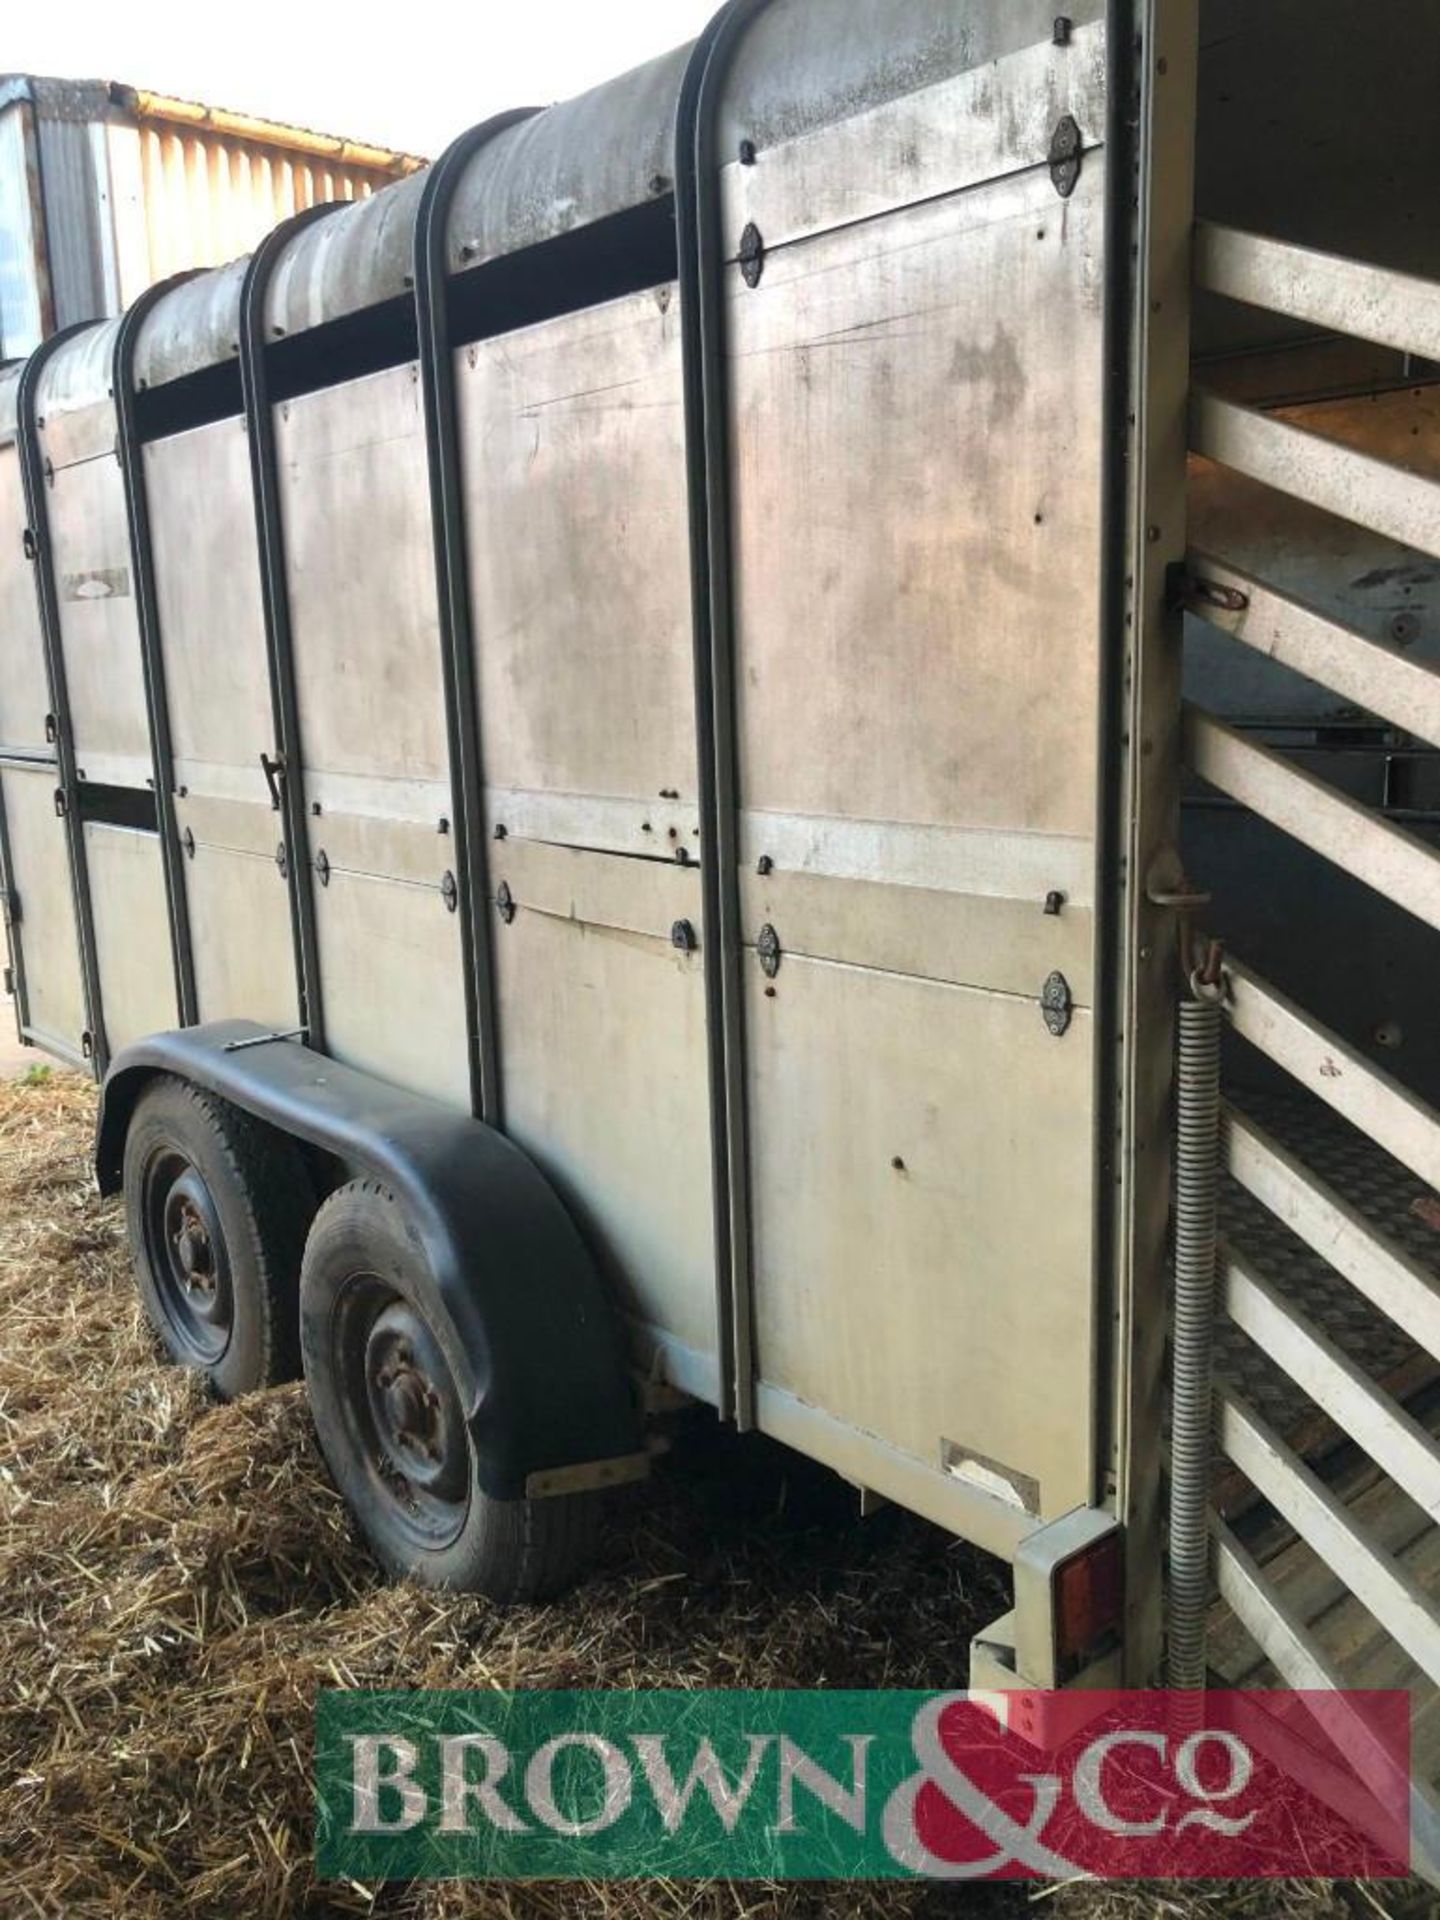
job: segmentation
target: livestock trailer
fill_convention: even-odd
[[[303,1369],[324,1453],[380,1557],[417,1578],[509,1596],[545,1593],[578,1571],[607,1487],[645,1476],[653,1416],[701,1401],[1013,1564],[1015,1609],[974,1643],[977,1684],[1396,1684],[1414,1689],[1417,1831],[1431,1847],[1440,1746],[1439,1038],[1433,997],[1440,811],[1440,234],[1433,214],[1440,41],[1420,0],[1071,0],[731,0],[700,40],[567,104],[487,121],[423,173],[352,205],[302,212],[234,266],[170,282],[111,322],[62,333],[0,377],[0,789],[12,975],[24,1038],[103,1077],[98,1177],[124,1198],[142,1294],[173,1354],[234,1394]]]

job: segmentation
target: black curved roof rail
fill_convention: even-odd
[[[497,136],[535,115],[537,108],[506,111],[461,134],[430,169],[417,214],[413,271],[445,702],[461,934],[472,1113],[492,1126],[500,1127],[502,1110],[492,952],[477,673],[470,593],[471,554],[465,523],[448,295],[447,226],[455,190],[472,160]]]
[[[118,428],[118,449],[123,477],[152,753],[153,779],[181,1026],[191,1026],[199,1019],[190,916],[175,813],[174,768],[169,707],[160,632],[148,497],[141,442],[136,421],[134,358],[139,332],[150,313],[163,297],[196,275],[193,271],[176,275],[147,289],[130,307],[122,319],[112,358],[112,388]]]
[[[739,857],[728,413],[717,109],[735,50],[768,0],[727,0],[696,43],[682,83],[676,121],[676,186],[702,846],[702,884],[717,1268],[720,1276],[718,1342],[721,1414],[745,1430],[754,1425],[753,1345]]]
[[[324,202],[300,211],[268,234],[253,254],[242,287],[239,332],[242,387],[249,444],[278,767],[264,767],[281,806],[283,841],[280,855],[289,887],[302,1025],[310,1047],[324,1051],[324,1029],[312,873],[308,857],[292,627],[285,564],[284,537],[273,413],[269,385],[264,324],[265,303],[274,269],[292,239],[308,225],[350,203]]]
[[[60,783],[56,793],[56,807],[66,823],[87,1026],[81,1046],[101,1078],[110,1060],[105,1028],[86,849],[79,800],[79,785],[53,560],[47,497],[48,478],[38,439],[36,392],[43,368],[61,346],[96,323],[83,322],[56,333],[38,347],[25,364],[17,392],[17,437],[28,517]]]

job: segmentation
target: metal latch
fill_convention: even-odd
[[[285,771],[283,756],[273,758],[262,750],[260,757],[260,762],[271,798],[272,810],[278,812],[282,810],[280,783]]]
[[[22,547],[25,558],[29,561],[34,561],[37,556],[38,544],[34,530],[28,526],[23,530],[22,539]]]

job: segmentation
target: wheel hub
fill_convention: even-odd
[[[173,1231],[172,1242],[184,1284],[191,1292],[213,1292],[215,1285],[214,1256],[207,1227],[192,1204],[186,1199],[181,1201],[178,1210],[178,1224]]]
[[[396,1300],[376,1318],[367,1341],[365,1367],[367,1394],[383,1463],[409,1487],[443,1501],[459,1501],[467,1489],[469,1456],[462,1412],[446,1360],[427,1324],[408,1303]]]
[[[147,1170],[145,1208],[146,1256],[168,1319],[198,1362],[210,1366],[224,1351],[231,1335],[232,1305],[229,1266],[221,1224],[213,1197],[200,1172],[175,1148],[158,1153]]]

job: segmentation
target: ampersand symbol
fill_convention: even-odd
[[[891,1796],[883,1815],[882,1832],[886,1847],[897,1863],[916,1873],[937,1879],[968,1880],[990,1877],[1015,1862],[1046,1878],[1068,1880],[1088,1876],[1074,1863],[1044,1846],[1041,1838],[1059,1802],[1062,1784],[1059,1776],[1024,1774],[1017,1777],[1033,1789],[1034,1802],[1030,1821],[1022,1827],[958,1766],[942,1740],[941,1723],[950,1707],[966,1704],[981,1707],[967,1693],[938,1695],[919,1709],[912,1724],[912,1749],[922,1771],[903,1782]],[[928,1785],[938,1789],[955,1809],[997,1849],[985,1859],[956,1862],[932,1854],[921,1839],[916,1816],[920,1792]],[[1004,1709],[987,1696],[983,1706],[1005,1726]]]

